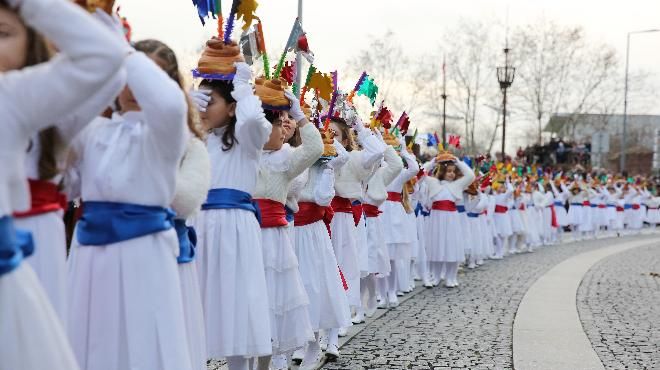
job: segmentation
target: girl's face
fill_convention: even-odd
[[[119,104],[121,108],[121,114],[129,111],[141,111],[141,108],[127,85],[121,92],[118,98]],[[148,55],[148,57],[164,70],[166,69],[166,62],[154,54]]]
[[[334,133],[335,135],[335,139],[339,142],[345,147],[348,145],[348,139],[349,138],[345,137],[344,132],[341,128],[339,124],[333,121],[331,121],[329,127]]]
[[[285,131],[280,119],[276,119],[272,126],[272,130],[269,139],[266,143],[263,148],[265,150],[273,150],[273,151],[281,149],[285,141]]]
[[[26,62],[28,45],[28,35],[26,27],[16,13],[4,7],[0,6],[0,72],[6,72],[23,68]]]
[[[444,180],[449,181],[454,181],[456,178],[456,166],[454,165],[448,165],[445,172],[444,179]]]
[[[285,142],[289,140],[293,137],[295,133],[296,123],[290,115],[289,113],[284,113],[282,116],[282,128],[284,132],[285,138]]]
[[[200,112],[199,116],[203,126],[204,130],[208,130],[223,127],[229,124],[235,115],[236,106],[236,102],[228,103],[220,94],[215,91],[212,91],[208,105],[205,112]]]

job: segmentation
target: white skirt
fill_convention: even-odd
[[[480,223],[480,230],[482,231],[481,246],[481,251],[477,258],[485,259],[493,255],[494,251],[493,239],[494,239],[491,227],[488,221],[488,217],[485,215],[479,215],[478,219]]]
[[[466,256],[470,256],[474,259],[478,258],[483,255],[483,232],[481,228],[481,223],[479,219],[480,215],[476,217],[467,217],[467,230],[469,230],[468,237],[465,242],[465,252]]]
[[[616,211],[616,214],[614,219],[611,224],[614,231],[615,230],[623,230],[624,228],[625,216],[624,211]]]
[[[174,370],[191,369],[186,333],[179,275],[177,270],[178,240],[174,229],[160,232],[104,246],[80,246],[77,240],[73,241],[68,264],[69,308],[68,325],[71,344],[79,364],[83,370],[156,369]]]
[[[407,214],[401,202],[387,200],[381,205],[380,209],[383,213],[379,216],[383,225],[384,237],[385,244],[406,244],[411,243],[410,234],[406,232],[407,227],[408,227]]]
[[[536,246],[540,244],[541,231],[540,231],[542,216],[540,212],[534,207],[530,207],[523,211],[521,213],[524,218],[526,227],[526,242],[532,246]]]
[[[200,292],[198,274],[195,260],[187,263],[178,264],[178,268],[180,279],[180,285],[182,294],[183,310],[188,344],[188,348],[191,358],[191,369],[196,370],[207,370],[207,362],[205,326]]]
[[[331,239],[334,251],[337,261],[348,284],[348,289],[347,293],[348,297],[349,305],[356,307],[361,306],[360,293],[360,273],[358,252],[356,244],[356,237],[357,231],[354,223],[353,214],[339,212],[334,214],[330,225],[331,229]]]
[[[459,212],[453,212],[438,210],[431,210],[428,233],[427,255],[429,262],[463,262],[465,257],[463,248],[464,236],[458,232],[461,228]]]
[[[570,225],[577,226],[579,227],[582,224],[583,220],[583,212],[585,208],[583,205],[577,205],[571,204],[569,205],[568,216],[568,221]]]
[[[323,220],[308,225],[295,227],[295,248],[298,259],[300,275],[310,302],[308,309],[312,329],[315,333],[321,329],[330,329],[350,326],[350,312],[347,298],[341,279],[337,262],[327,230]]]
[[[309,300],[298,267],[298,261],[289,238],[287,227],[261,228],[264,264],[266,275],[266,280],[269,302],[272,346],[274,354],[281,354],[301,348],[308,342],[314,340],[314,336],[308,310]]]
[[[513,209],[509,210],[512,228],[512,232],[515,234],[524,234],[526,230],[521,215],[521,211],[517,209]]]
[[[272,351],[268,299],[262,249],[261,230],[253,212],[241,209],[220,209],[199,212],[194,223],[198,239],[196,251],[196,261],[205,318],[208,356],[215,359],[231,356],[243,356],[248,357],[269,355]]]
[[[594,222],[592,208],[589,206],[583,206],[581,223],[579,225],[579,230],[585,232],[589,232],[594,230]]]
[[[541,212],[542,212],[542,228],[543,238],[546,240],[550,240],[552,236],[553,227],[552,224],[552,211],[551,207],[544,207]]]
[[[660,223],[660,210],[656,208],[657,209],[648,209],[647,212],[646,217],[646,221],[652,225],[650,226],[654,226],[659,223]]]
[[[554,204],[557,222],[560,227],[568,226],[569,225],[569,221],[568,214],[565,207],[564,206],[562,202],[562,205],[560,205]]]
[[[380,217],[370,217],[366,219],[367,231],[367,239],[369,258],[369,273],[378,274],[382,277],[389,275],[391,269],[388,245],[384,243],[382,223]]]
[[[497,235],[501,237],[510,237],[513,233],[511,222],[511,218],[508,211],[504,213],[500,213],[496,212],[493,217],[495,223],[495,227],[497,231]]]
[[[17,268],[0,276],[0,368],[10,370],[41,370],[46,369],[69,370],[75,370],[79,369],[64,329],[38,279],[30,266],[23,261]]]
[[[369,260],[368,237],[368,233],[366,223],[365,216],[366,215],[362,214],[359,222],[356,228],[356,245],[358,252],[359,263],[360,277],[366,277],[369,273]]]
[[[44,214],[23,218],[14,218],[15,228],[31,231],[35,247],[34,253],[24,260],[30,265],[37,276],[52,305],[65,328],[66,328],[67,305],[66,304],[67,290],[66,277],[67,273],[66,262],[67,257],[65,228],[62,218],[62,212],[50,212]]]
[[[460,225],[459,231],[460,235],[463,235],[462,241],[463,249],[465,255],[469,254],[472,247],[473,241],[473,237],[474,231],[470,230],[468,221],[467,212],[459,212],[458,215],[459,215]]]

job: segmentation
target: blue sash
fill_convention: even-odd
[[[570,203],[570,206],[583,206],[583,204],[581,203]]]
[[[417,204],[414,211],[416,217],[419,216],[420,213],[423,209],[422,205],[419,203],[417,203]]]
[[[285,209],[286,217],[285,215],[287,222],[289,222],[290,223],[294,221],[294,212],[289,207],[285,205],[284,207]]]
[[[616,208],[616,205],[612,204],[608,204],[607,207],[614,208]]]
[[[624,206],[624,210],[632,209],[632,204],[625,204]]]
[[[464,213],[465,211],[465,206],[463,205],[456,205],[456,209],[458,212],[459,213]]]
[[[555,206],[562,207],[564,206],[564,203],[560,201],[555,201],[554,204]]]
[[[469,212],[467,214],[468,217],[473,218],[477,218],[479,215],[479,213],[475,213]]]
[[[174,212],[169,209],[157,206],[146,206],[133,204],[95,201],[83,202],[83,213],[77,225],[76,237],[79,243],[84,246],[102,246],[140,237],[169,229],[173,227]]]
[[[219,188],[209,190],[206,201],[201,208],[202,210],[221,209],[243,209],[254,213],[257,220],[261,225],[261,214],[258,206],[250,194],[236,189]]]
[[[179,255],[176,261],[180,264],[187,263],[191,262],[194,258],[195,254],[195,247],[197,242],[197,238],[195,230],[193,227],[190,227],[185,224],[185,220],[175,219],[174,222],[174,227],[176,231],[179,242]]]
[[[23,258],[30,256],[34,250],[34,246],[31,233],[23,230],[14,229],[12,216],[5,216],[0,219],[0,275],[10,272],[20,265]]]

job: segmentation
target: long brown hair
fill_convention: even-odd
[[[38,161],[38,176],[39,180],[49,180],[55,177],[61,170],[58,166],[57,157],[66,150],[66,145],[55,126],[51,126],[42,130],[38,133],[39,147],[40,151]],[[27,33],[27,50],[24,67],[32,66],[47,62],[51,59],[53,53],[51,49],[43,36],[30,27],[26,27]]]
[[[184,82],[180,72],[177,57],[173,50],[163,42],[153,39],[137,41],[134,46],[135,49],[144,53],[149,56],[153,56],[165,62],[164,70],[179,86],[185,94]],[[187,111],[187,122],[189,129],[196,137],[201,139],[203,136],[201,132],[195,124],[191,101],[186,93]]]
[[[329,121],[336,123],[339,128],[341,132],[342,136],[346,142],[345,149],[349,152],[357,149],[357,146],[353,139],[353,137],[351,134],[351,129],[348,124],[343,118],[337,117],[331,117]]]
[[[458,167],[455,163],[451,162],[442,162],[437,165],[433,175],[439,180],[444,180],[445,175],[449,167],[454,167],[454,171],[456,175],[455,179],[459,179],[462,175]]]

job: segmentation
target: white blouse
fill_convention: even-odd
[[[25,171],[25,156],[30,137],[39,130],[57,123],[103,85],[120,67],[124,56],[121,52],[122,44],[98,22],[87,15],[77,6],[69,2],[49,0],[24,0],[20,8],[20,14],[23,21],[48,38],[59,49],[59,54],[49,62],[40,65],[0,74],[0,120],[3,124],[0,140],[0,215],[7,215],[17,211],[25,211],[31,206]]]

